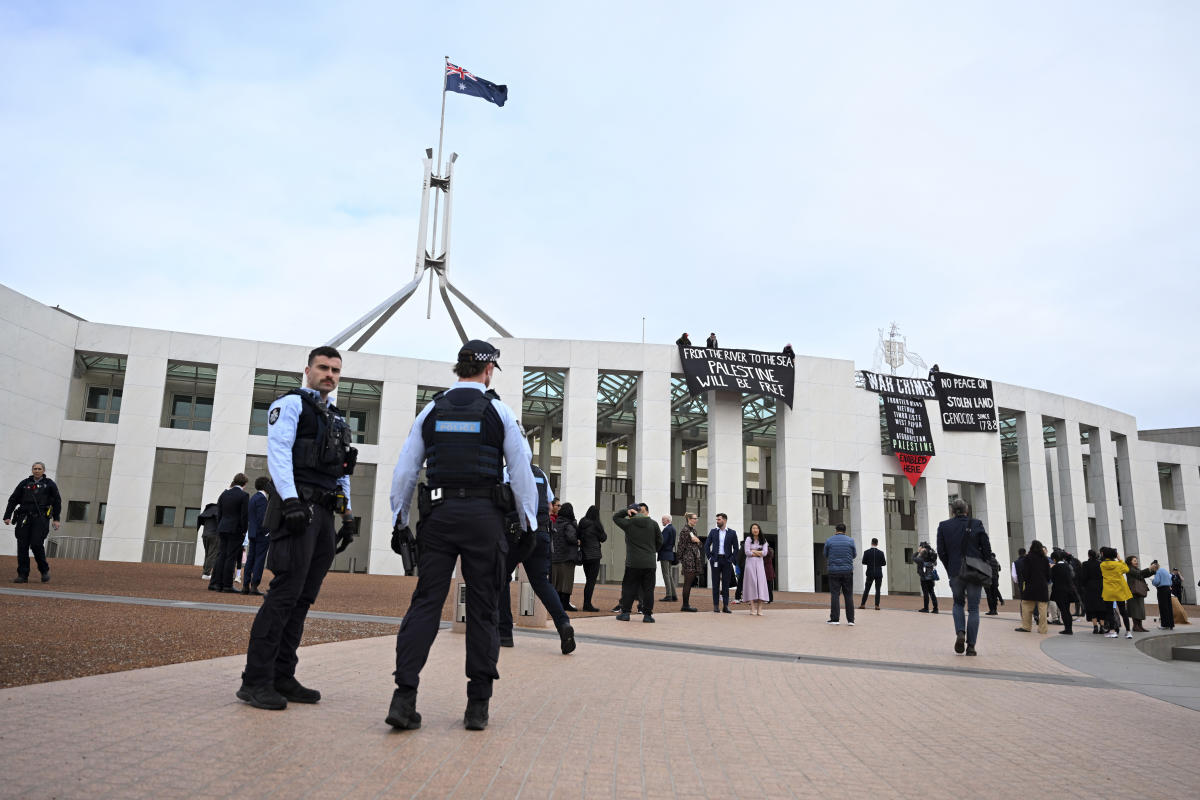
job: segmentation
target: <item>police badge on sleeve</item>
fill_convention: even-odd
[[[280,415],[280,407],[275,407],[270,410],[268,418],[268,424],[273,425],[278,419]]]

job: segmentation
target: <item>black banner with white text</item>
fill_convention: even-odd
[[[946,431],[973,431],[994,432],[998,430],[997,419],[992,386],[989,380],[937,371],[930,374],[939,403],[942,429]]]
[[[929,419],[923,398],[885,392],[881,392],[885,419],[890,444],[898,459],[905,477],[915,487],[924,469],[935,452]]]
[[[680,345],[679,352],[689,391],[694,397],[712,389],[741,393],[756,393],[782,400],[791,409],[794,395],[795,370],[793,357],[782,353],[722,348],[705,348]]]

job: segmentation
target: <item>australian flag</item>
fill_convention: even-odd
[[[502,108],[507,100],[507,86],[495,84],[483,79],[479,78],[463,68],[447,62],[447,71],[445,83],[445,90],[479,97],[495,104]]]

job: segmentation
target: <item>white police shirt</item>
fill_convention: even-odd
[[[511,467],[510,483],[520,509],[528,522],[529,529],[537,530],[537,492],[531,468],[532,456],[524,435],[512,410],[500,400],[491,401],[504,427],[504,452],[506,468]],[[390,493],[391,508],[394,520],[398,520],[402,526],[408,526],[408,514],[420,470],[425,460],[425,445],[422,430],[424,421],[434,407],[432,400],[424,408],[417,417],[403,446],[393,474]],[[446,391],[472,389],[482,392],[488,388],[482,383],[474,381],[458,381]]]

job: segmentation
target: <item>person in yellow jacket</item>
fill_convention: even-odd
[[[1102,583],[1101,596],[1104,603],[1115,603],[1115,609],[1109,605],[1107,638],[1118,638],[1120,627],[1117,620],[1118,610],[1124,623],[1127,640],[1133,638],[1125,602],[1133,596],[1124,575],[1129,569],[1126,563],[1120,560],[1116,549],[1111,547],[1100,547]]]

